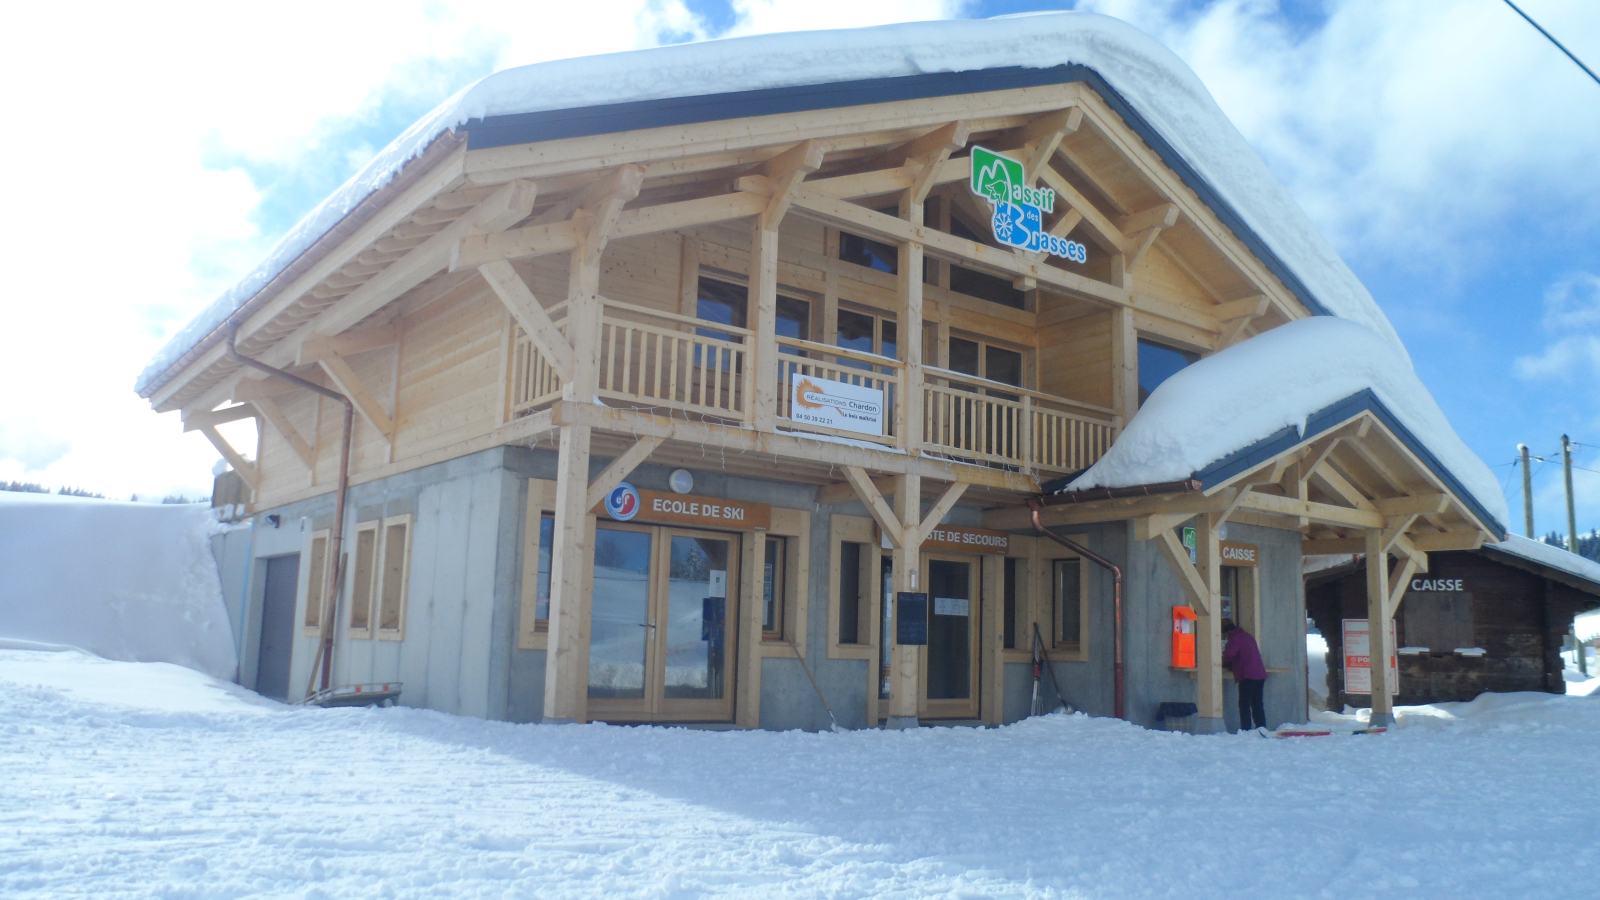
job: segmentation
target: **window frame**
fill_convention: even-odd
[[[300,632],[303,637],[321,637],[322,618],[326,611],[326,590],[328,553],[331,541],[331,528],[315,529],[305,535],[303,551],[306,563],[299,592],[297,615],[300,626]],[[320,578],[313,578],[312,573],[318,569],[316,546],[318,540],[322,540],[321,569]],[[316,594],[317,617],[314,622],[308,619],[313,606],[313,590]]]
[[[1053,561],[1081,557],[1051,540],[1021,535],[1012,535],[1006,557],[1017,560],[1015,612],[1017,616],[1018,647],[1010,648],[1000,647],[1000,656],[1003,663],[1031,663],[1033,648],[1032,628],[1037,624],[1046,643],[1046,658],[1058,662],[1090,662],[1095,635],[1092,626],[1091,567],[1085,559],[1080,564],[1080,642],[1076,649],[1053,646],[1054,624]],[[1088,533],[1066,534],[1071,539],[1087,546],[1091,542]],[[1001,619],[999,626],[1003,635],[1004,623]],[[998,605],[1003,617],[1003,602]]]
[[[828,659],[859,659],[873,661],[879,658],[880,612],[882,603],[880,577],[882,551],[875,523],[871,518],[834,514],[830,517],[828,607]],[[843,543],[865,544],[867,550],[860,564],[866,574],[866,589],[858,599],[858,641],[844,644],[840,640],[840,617],[842,610],[840,564]],[[869,685],[876,685],[876,673],[869,664]],[[875,686],[868,695],[876,697]]]
[[[410,567],[414,534],[414,518],[412,514],[407,513],[381,519],[380,544],[378,558],[378,582],[374,589],[374,604],[372,629],[378,640],[403,641],[405,637],[408,608]],[[401,552],[402,558],[398,573],[400,585],[396,601],[399,611],[397,628],[391,629],[383,627],[385,609],[384,592],[389,583],[388,574],[390,561],[388,536],[390,529],[399,526],[405,527],[405,537]]]
[[[759,650],[761,657],[793,659],[796,654],[804,656],[807,651],[808,637],[810,546],[811,515],[809,511],[774,507],[769,527],[764,536],[785,539],[787,550],[781,629],[774,638],[763,630]],[[763,565],[765,543],[763,539]]]
[[[547,511],[553,512],[557,485],[553,480],[529,479],[524,524],[522,574],[521,578],[518,631],[518,650],[546,650],[548,645],[548,620],[537,619],[537,596],[540,530],[537,524]]]
[[[373,624],[381,570],[381,539],[383,531],[380,518],[358,523],[353,533],[349,553],[350,561],[347,580],[348,587],[345,592],[347,637],[353,640],[370,639],[373,635]],[[362,535],[372,533],[371,571],[368,575],[365,603],[367,620],[365,627],[357,627],[355,614],[361,601],[357,594],[361,578],[361,545]]]
[[[1081,655],[1086,659],[1089,629],[1088,576],[1088,561],[1075,554],[1051,558],[1050,563],[1051,587],[1048,600],[1050,611],[1050,651],[1069,655],[1075,658]],[[1057,577],[1060,570],[1060,564],[1068,561],[1076,563],[1076,587],[1078,603],[1078,640],[1073,643],[1063,642],[1060,637],[1059,606],[1058,600],[1060,587]]]

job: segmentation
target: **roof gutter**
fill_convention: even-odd
[[[1043,494],[1028,501],[1029,507],[1044,507],[1060,505],[1072,505],[1099,501],[1200,492],[1204,487],[1199,480],[1192,479],[1113,488],[1101,488],[1079,491],[1067,491],[1051,494]]]

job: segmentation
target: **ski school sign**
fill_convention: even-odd
[[[882,390],[803,375],[795,375],[791,382],[790,418],[797,422],[874,435],[884,435],[884,394]]]
[[[1048,188],[1031,188],[1026,185],[1022,163],[974,144],[971,157],[971,191],[988,200],[992,208],[991,226],[996,240],[1011,247],[1062,257],[1081,264],[1087,262],[1087,250],[1083,244],[1050,234],[1042,226],[1043,213],[1053,212],[1056,193]]]

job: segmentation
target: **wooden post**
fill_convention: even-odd
[[[1219,531],[1212,514],[1201,514],[1195,518],[1196,540],[1196,566],[1204,582],[1208,597],[1205,610],[1197,610],[1196,658],[1198,683],[1198,711],[1197,730],[1201,733],[1217,733],[1225,730],[1222,665],[1220,569],[1221,565]]]
[[[735,724],[740,728],[755,729],[760,727],[761,670],[762,664],[762,600],[766,531],[752,531],[743,532],[740,578],[735,647]]]
[[[1111,350],[1112,366],[1111,405],[1116,419],[1114,426],[1118,434],[1138,411],[1138,376],[1137,333],[1134,326],[1132,310],[1126,307],[1118,307],[1110,311],[1111,321]]]
[[[1367,529],[1365,535],[1371,700],[1371,727],[1386,727],[1394,723],[1390,691],[1388,661],[1394,650],[1389,637],[1389,617],[1386,609],[1389,595],[1388,558],[1382,529]]]
[[[920,474],[908,474],[895,476],[894,511],[901,527],[902,538],[893,552],[893,588],[896,593],[918,591],[920,563],[921,527],[921,497]],[[892,644],[889,711],[887,728],[917,728],[920,685],[921,646]]]
[[[751,250],[748,305],[754,321],[748,323],[754,332],[754,345],[750,351],[754,376],[753,421],[756,428],[762,431],[774,431],[777,410],[778,372],[779,361],[775,330],[779,231],[775,223],[771,228],[764,226],[764,217],[756,216],[751,234]]]
[[[923,439],[923,284],[922,277],[924,250],[920,243],[905,241],[898,245],[897,283],[899,302],[899,330],[903,377],[897,411],[897,444],[913,454],[918,452]],[[923,225],[923,203],[908,192],[901,199],[901,215],[916,225]]]

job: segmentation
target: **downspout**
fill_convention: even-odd
[[[343,394],[241,354],[235,348],[237,326],[229,331],[226,345],[228,356],[241,364],[254,368],[341,403],[344,409],[338,484],[335,501],[335,510],[329,538],[329,552],[333,565],[325,567],[327,581],[324,591],[324,606],[320,626],[320,649],[317,666],[320,671],[319,690],[329,689],[331,681],[331,667],[335,633],[333,621],[337,613],[338,594],[342,588],[344,565],[342,546],[346,499],[349,483],[349,471],[354,410],[352,401]]]
[[[1079,543],[1046,528],[1040,521],[1040,510],[1044,503],[1038,498],[1030,498],[1027,502],[1031,512],[1032,525],[1037,533],[1046,536],[1070,550],[1110,571],[1113,577],[1114,597],[1114,716],[1123,720],[1125,691],[1124,672],[1122,595],[1123,581],[1122,570],[1107,559]]]

